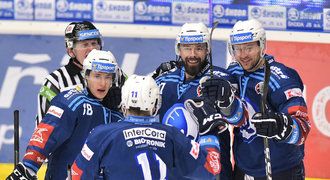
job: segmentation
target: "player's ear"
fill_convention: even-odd
[[[72,58],[75,58],[75,54],[73,50],[73,48],[67,48],[66,50],[68,55]]]

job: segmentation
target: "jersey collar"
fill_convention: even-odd
[[[150,124],[155,122],[159,122],[159,120],[157,118],[149,116],[136,116],[130,115],[126,117],[124,121],[135,123],[144,124]]]

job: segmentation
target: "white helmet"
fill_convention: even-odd
[[[179,55],[179,44],[190,44],[203,43],[207,43],[208,53],[209,53],[211,48],[210,45],[210,34],[208,28],[202,23],[185,23],[182,27],[180,32],[177,36],[175,44],[175,49],[176,55]]]
[[[88,55],[85,59],[83,63],[83,76],[86,76],[86,72],[87,70],[99,72],[110,73],[116,74],[114,76],[114,83],[117,83],[118,77],[117,78],[118,72],[118,68],[116,60],[112,53],[109,51],[105,51],[93,49]]]
[[[261,57],[265,56],[264,55],[264,51],[266,47],[266,35],[265,31],[260,22],[254,19],[250,19],[252,20],[242,21],[238,21],[234,26],[232,30],[230,35],[230,39],[228,43],[229,52],[233,55],[233,48],[232,46],[236,44],[240,44],[252,42],[259,41],[261,50]]]
[[[139,108],[139,110],[143,111],[147,111],[151,112],[150,114],[154,116],[156,115],[161,105],[161,99],[159,87],[157,85],[154,79],[150,76],[145,76],[131,75],[125,82],[122,88],[122,99],[121,104],[123,111],[124,111],[133,107],[134,108]]]

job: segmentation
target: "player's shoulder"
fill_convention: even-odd
[[[167,72],[168,73],[165,73],[161,75],[155,79],[157,84],[159,84],[163,82],[176,82],[180,81],[181,77],[181,70],[180,68],[176,68],[172,70]]]
[[[111,117],[111,122],[118,122],[123,120],[124,118],[123,114],[121,112],[112,110],[109,109]]]
[[[279,62],[275,60],[273,56],[267,55],[266,54],[265,59],[265,60],[269,63],[271,72],[269,80],[269,88],[273,91],[286,91],[291,89],[292,90],[302,92],[304,87],[301,79],[297,72],[293,69],[288,67],[282,63]],[[264,73],[264,67],[263,67],[259,69],[254,73],[256,76],[260,76],[261,77],[259,78],[263,78],[263,74],[262,77],[260,75]]]
[[[116,122],[112,122],[108,124],[98,125],[100,126],[95,127],[92,131],[93,136],[97,136],[101,137],[109,135],[111,135],[111,137],[117,137],[118,135],[122,136],[122,135],[127,138],[129,137],[127,136],[136,136],[140,135],[141,131],[134,123],[128,122],[124,120],[122,121]]]
[[[244,72],[243,68],[241,67],[237,61],[234,61],[230,62],[230,63],[227,68],[227,71],[231,73],[232,74],[243,74]]]
[[[103,143],[106,138],[106,141],[111,141],[116,135],[114,132],[119,128],[115,125],[119,123],[111,123],[109,124],[103,124],[99,125],[92,129],[89,136],[87,140],[90,144],[92,141],[92,144],[103,144]]]
[[[84,93],[84,89],[83,89],[78,86],[75,87],[71,89],[67,90],[66,90],[60,93],[56,96],[54,98],[52,101],[52,103],[59,102],[66,105],[70,107],[77,107],[81,102],[85,102],[86,100],[90,102],[95,102],[96,104],[100,104],[99,103],[97,100],[90,98]]]
[[[213,69],[213,74],[216,76],[224,78],[228,78],[230,76],[230,72],[226,69],[218,66],[214,66]]]
[[[272,56],[266,56],[267,59],[270,65],[271,73],[271,80],[276,81],[280,84],[287,84],[289,85],[293,83],[295,84],[300,83],[302,83],[299,75],[297,71],[291,68],[280,62],[276,61],[275,60]]]

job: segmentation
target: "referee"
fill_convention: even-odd
[[[87,56],[93,49],[101,50],[103,45],[102,37],[99,31],[92,23],[87,21],[81,22],[73,22],[68,25],[65,30],[65,40],[66,50],[70,58],[70,59],[67,65],[63,66],[49,74],[46,78],[42,86],[38,95],[38,113],[36,119],[37,124],[42,120],[48,109],[50,105],[50,101],[59,93],[66,90],[79,86],[82,88],[85,87],[84,79],[81,73],[83,65],[83,61]],[[118,84],[113,86],[102,103],[104,106],[109,108],[113,110],[118,110],[118,106],[121,100],[121,87],[125,80],[125,76],[123,72],[119,69],[118,76]]]

